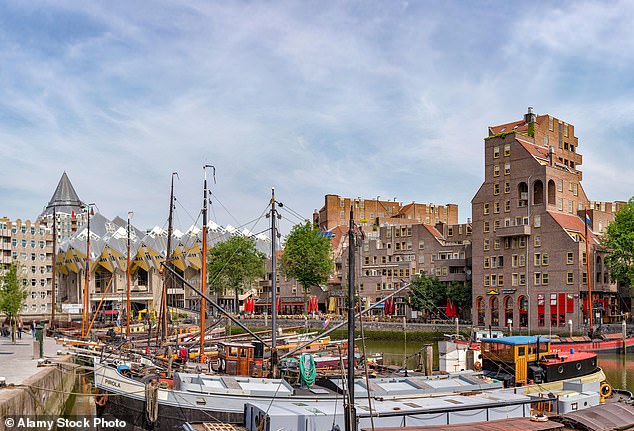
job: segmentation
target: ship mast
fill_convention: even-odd
[[[351,203],[348,239],[348,263],[349,267],[348,282],[348,347],[347,382],[348,386],[347,390],[348,394],[345,412],[345,431],[356,431],[356,411],[354,405],[354,362],[355,358],[354,353],[355,305],[354,277],[355,249],[355,242],[353,207]]]
[[[171,180],[170,197],[170,204],[168,222],[167,242],[165,264],[166,267],[171,268],[171,243],[173,231],[173,220],[174,198],[174,177],[179,175],[173,171]],[[162,340],[163,344],[166,340],[168,331],[167,325],[168,321],[167,314],[168,313],[167,304],[168,280],[172,280],[171,272],[170,274],[165,274],[163,286],[161,308]]]
[[[129,340],[130,334],[130,322],[131,304],[131,300],[130,296],[131,292],[131,283],[130,281],[131,277],[130,266],[131,260],[130,251],[131,247],[130,242],[130,221],[132,212],[128,212],[127,225],[127,256],[126,275],[127,293],[126,316],[126,336]]]
[[[277,335],[277,284],[276,280],[277,274],[277,257],[276,252],[277,247],[276,242],[277,238],[276,217],[281,217],[277,214],[274,188],[272,188],[271,207],[270,213],[271,223],[271,307],[272,315],[271,360],[271,378],[278,378],[278,352],[276,347]]]
[[[215,167],[211,165],[205,165],[203,168],[204,173],[202,221],[203,223],[202,235],[201,268],[201,291],[202,293],[200,303],[200,341],[199,362],[204,364],[205,360],[204,352],[205,334],[205,321],[207,305],[206,301],[207,273],[207,226],[208,222],[207,217],[208,193],[207,184],[207,175],[206,168],[212,168],[215,177]]]

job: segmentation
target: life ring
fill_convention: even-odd
[[[474,370],[476,371],[480,371],[482,368],[482,366],[480,362],[478,361],[477,360],[474,364]]]
[[[600,388],[600,393],[603,398],[607,398],[611,396],[613,391],[611,385],[607,383],[603,383]]]
[[[102,407],[106,405],[108,398],[108,394],[106,393],[102,393],[104,394],[96,394],[95,397],[95,404],[100,407]]]

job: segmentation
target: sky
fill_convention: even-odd
[[[167,225],[170,182],[175,171],[176,228],[184,230],[201,219],[203,164],[215,166],[215,182],[208,168],[211,197],[210,219],[222,225],[242,226],[259,233],[270,223],[263,217],[274,186],[277,199],[283,203],[282,233],[323,206],[325,194],[439,204],[458,203],[460,223],[471,216],[470,202],[484,178],[483,142],[488,126],[519,120],[531,105],[538,114],[550,114],[574,125],[583,162],[583,186],[591,200],[626,200],[634,194],[634,16],[634,2],[628,1],[327,1],[128,1],[8,0],[0,3],[0,216],[35,219],[49,201],[64,170],[82,199],[110,219],[134,211],[133,224],[142,229]]]

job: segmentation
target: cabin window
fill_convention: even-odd
[[[519,346],[518,349],[518,356],[521,357],[525,356],[525,351],[526,347],[524,346]]]
[[[243,349],[240,350],[240,357],[245,358],[247,357],[248,350],[243,348]]]
[[[236,357],[238,356],[238,348],[236,347],[230,347],[229,352],[229,356]]]

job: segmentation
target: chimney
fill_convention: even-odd
[[[533,111],[533,109],[532,107],[528,107],[528,111],[524,116],[524,120],[527,124],[530,123],[534,123],[536,120],[536,115]]]

